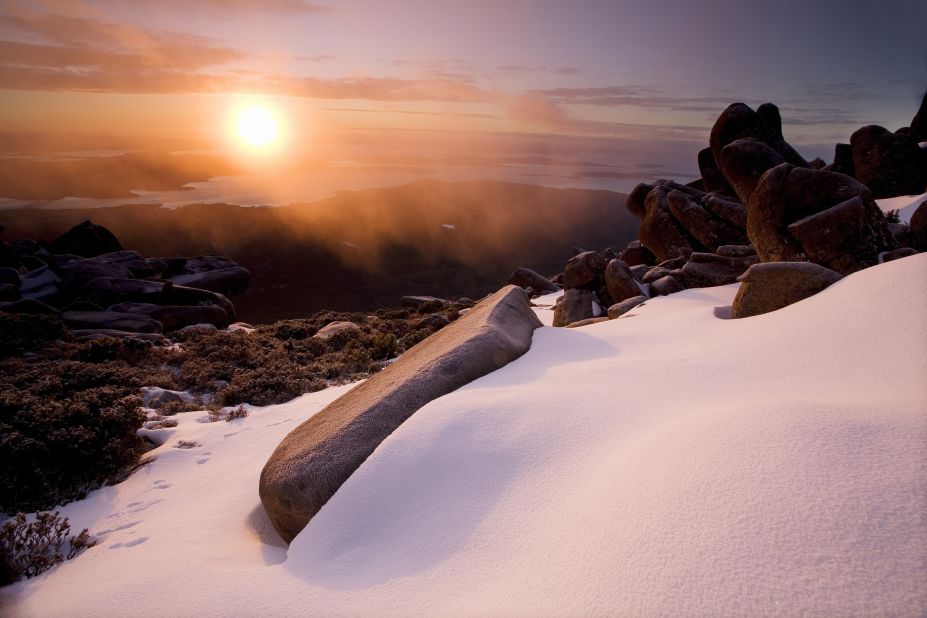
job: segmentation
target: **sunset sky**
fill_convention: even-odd
[[[894,129],[910,122],[927,82],[927,2],[920,0],[782,2],[627,0],[591,1],[511,0],[452,2],[358,0],[326,3],[295,0],[1,0],[0,13],[0,131],[57,131],[128,135],[154,135],[213,140],[225,133],[229,111],[246,93],[271,101],[287,120],[286,132],[296,141],[337,129],[386,128],[594,135],[634,139],[704,139],[716,114],[733,100],[777,102],[785,119],[787,137],[799,143],[833,143],[865,123],[879,123]]]

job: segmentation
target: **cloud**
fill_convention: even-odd
[[[577,105],[588,105],[604,107],[619,107],[623,106],[676,111],[718,111],[730,103],[730,97],[711,96],[703,97],[677,96],[660,89],[635,85],[625,85],[623,86],[606,86],[571,88],[556,88],[530,91],[532,95],[562,104]]]
[[[327,111],[357,113],[382,113],[412,115],[427,116],[439,116],[478,119],[500,119],[503,117],[495,115],[480,113],[450,112],[424,111],[419,110],[393,109],[343,108],[339,107],[331,107],[327,108],[322,108],[322,111]]]

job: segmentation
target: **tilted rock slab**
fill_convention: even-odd
[[[348,478],[374,451],[386,437],[425,404],[503,366],[522,355],[530,348],[533,331],[542,325],[532,310],[524,290],[515,286],[507,286],[479,303],[459,319],[412,348],[389,366],[332,403],[288,434],[275,450],[262,470],[259,486],[260,498],[274,527],[286,542],[290,542]]]

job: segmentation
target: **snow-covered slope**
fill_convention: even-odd
[[[723,319],[737,286],[687,291],[651,300],[621,319],[577,329],[539,328],[525,357],[424,407],[385,441],[285,551],[274,538],[259,507],[256,478],[268,454],[287,431],[345,389],[318,392],[231,423],[196,424],[196,414],[183,415],[175,437],[158,450],[159,459],[127,481],[62,509],[78,527],[87,526],[104,538],[100,545],[47,574],[7,589],[4,614],[44,616],[134,615],[438,615],[459,614],[566,615],[923,614],[927,607],[927,254],[880,265],[850,276],[814,297],[773,313],[737,321]],[[188,451],[169,448],[179,437],[204,445]]]

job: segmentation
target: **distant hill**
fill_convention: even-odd
[[[492,182],[454,183],[426,180],[396,187],[345,192],[318,202],[280,207],[249,208],[225,204],[197,204],[170,211],[151,204],[77,210],[27,209],[0,211],[0,223],[7,228],[2,238],[8,242],[21,238],[50,239],[82,220],[91,219],[114,232],[126,248],[136,249],[146,256],[216,254],[227,255],[253,272],[248,292],[234,299],[241,319],[259,323],[305,315],[321,309],[363,310],[396,305],[402,294],[429,294],[443,297],[480,296],[499,287],[516,266],[528,266],[548,275],[558,272],[573,246],[601,249],[608,246],[622,247],[636,236],[637,221],[625,208],[626,195],[609,191],[547,188],[533,185]]]

